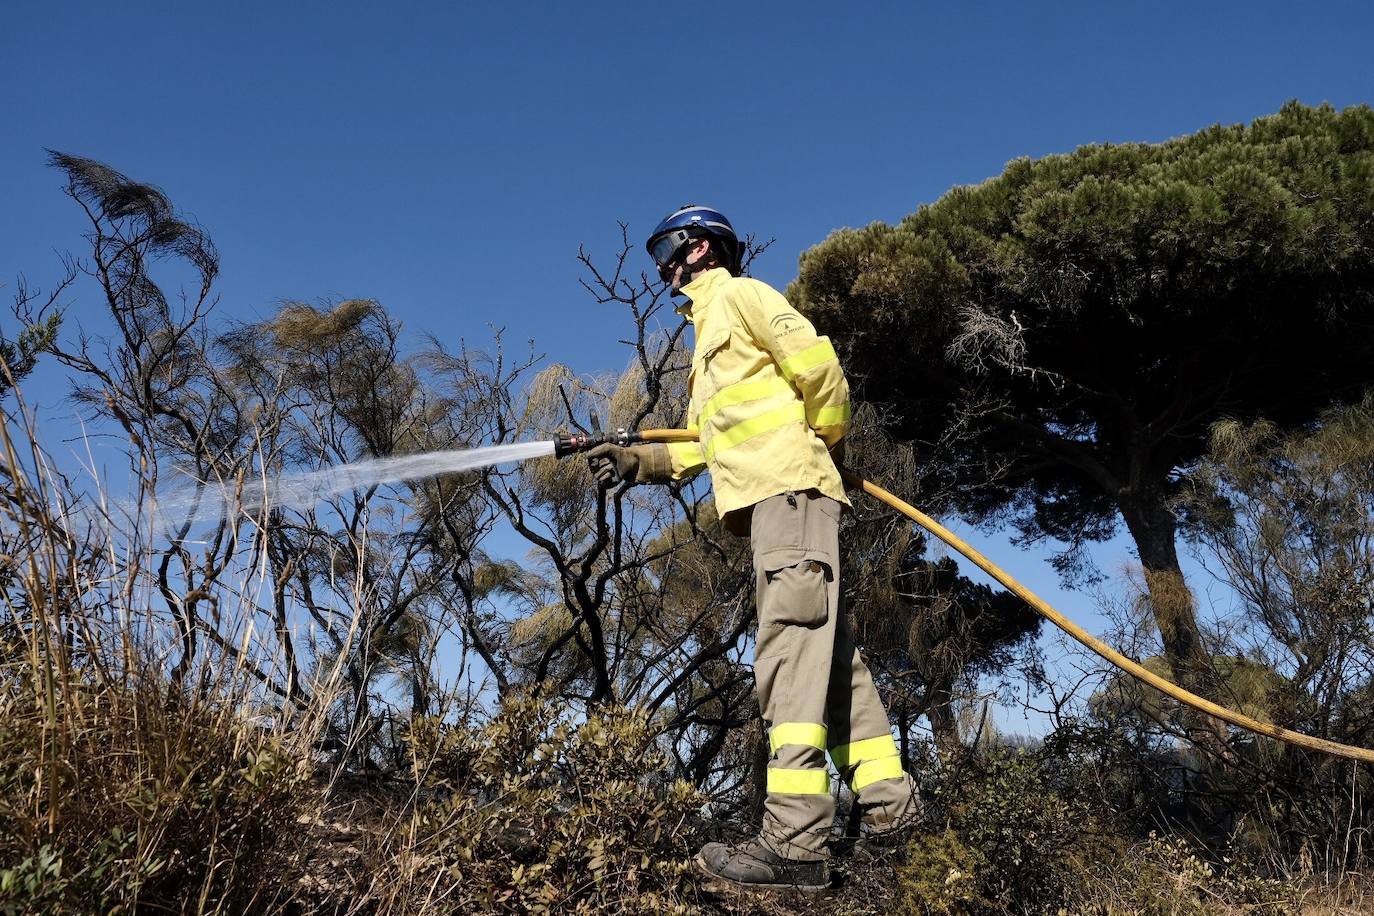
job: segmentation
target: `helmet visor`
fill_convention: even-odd
[[[688,239],[687,234],[679,230],[665,235],[652,242],[649,248],[650,253],[660,272],[671,263],[676,252]]]

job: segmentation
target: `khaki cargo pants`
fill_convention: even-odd
[[[838,530],[842,504],[813,490],[772,496],[753,506],[750,532],[757,583],[758,635],[754,666],[757,693],[771,748],[762,838],[777,853],[796,860],[823,857],[836,810],[825,753],[855,793],[869,823],[881,825],[914,811],[914,785],[902,769],[888,718],[868,670],[858,653],[840,601]]]

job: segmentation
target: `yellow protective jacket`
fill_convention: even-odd
[[[669,445],[673,480],[685,479],[705,467],[710,471],[719,517],[783,492],[813,489],[848,505],[841,478],[827,450],[845,436],[850,416],[849,387],[832,345],[773,288],[757,280],[732,277],[726,269],[711,269],[681,289],[691,302],[678,310],[694,325],[696,341],[689,380],[688,426],[698,430],[700,442]]]

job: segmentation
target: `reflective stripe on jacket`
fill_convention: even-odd
[[[814,489],[847,505],[844,488],[828,449],[846,435],[850,413],[848,384],[829,339],[823,336],[772,287],[753,279],[732,277],[724,268],[711,269],[681,289],[691,302],[680,310],[694,325],[696,342],[689,381],[688,425],[699,430],[700,442],[669,446],[674,479],[684,479],[706,466],[710,472],[719,516],[784,492]]]

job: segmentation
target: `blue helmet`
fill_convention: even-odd
[[[646,248],[661,272],[671,265],[685,243],[695,238],[708,237],[718,242],[723,252],[724,266],[734,275],[739,275],[741,267],[742,246],[729,220],[720,212],[709,207],[686,204],[659,222],[646,242]]]

